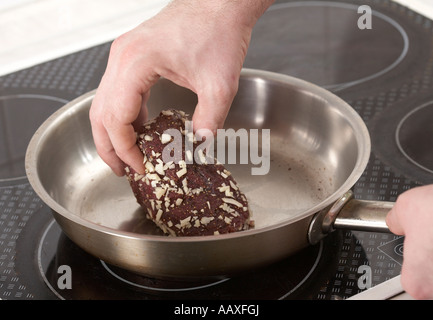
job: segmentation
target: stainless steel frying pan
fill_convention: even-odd
[[[177,238],[162,235],[152,222],[147,221],[136,201],[125,178],[116,177],[99,157],[94,146],[88,113],[95,92],[90,92],[69,103],[52,115],[35,133],[28,147],[26,158],[26,171],[31,185],[43,201],[52,209],[54,217],[68,237],[86,251],[106,262],[137,273],[159,277],[209,277],[230,275],[277,261],[320,239],[336,227],[356,229],[387,231],[384,218],[393,203],[354,200],[349,191],[365,170],[370,154],[370,142],[367,128],[356,112],[346,103],[331,93],[310,83],[284,75],[244,68],[241,75],[239,90],[225,124],[226,128],[271,129],[271,153],[270,172],[266,175],[251,175],[251,165],[227,165],[247,196],[254,216],[255,229],[226,235]],[[195,94],[162,78],[152,89],[148,117],[153,117],[168,107],[178,108],[192,114],[197,101]]]

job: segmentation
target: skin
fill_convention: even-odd
[[[116,39],[112,44],[107,67],[97,91],[90,110],[90,118],[95,145],[99,155],[112,169],[116,175],[123,176],[126,163],[140,173],[144,173],[143,156],[136,144],[135,129],[147,119],[147,111],[146,102],[150,94],[151,88],[160,77],[164,77],[181,86],[188,88],[197,94],[198,102],[193,116],[194,130],[209,129],[214,132],[223,125],[232,101],[238,89],[238,80],[250,41],[252,29],[259,18],[274,1],[231,0],[205,1],[199,0],[174,0],[157,15]],[[397,234],[405,235],[402,281],[403,288],[416,299],[433,299],[433,185],[408,190],[400,196],[386,219],[391,231]]]
[[[428,185],[422,187],[414,188],[403,193],[399,196],[394,207],[387,215],[387,222],[388,226],[393,233],[405,236],[403,261],[401,281],[403,287],[414,299],[433,299],[433,197],[433,185]]]
[[[223,125],[232,101],[237,91],[240,72],[246,55],[254,25],[272,1],[231,0],[211,1],[190,0],[188,1],[173,1],[156,16],[116,39],[112,45],[106,71],[97,90],[90,112],[93,135],[98,153],[117,175],[124,175],[125,162],[140,173],[144,172],[141,153],[136,145],[136,140],[134,128],[147,118],[146,102],[149,96],[151,87],[162,76],[181,86],[188,88],[197,94],[198,102],[193,116],[194,130],[208,129],[214,132]]]

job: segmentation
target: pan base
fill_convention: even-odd
[[[318,245],[308,247],[290,257],[269,266],[263,268],[246,271],[240,275],[231,277],[186,279],[182,278],[157,278],[149,276],[140,275],[108,264],[87,253],[70,240],[61,230],[59,225],[53,220],[47,227],[39,244],[38,257],[39,269],[45,282],[50,289],[58,298],[67,300],[74,299],[88,300],[103,299],[144,299],[148,300],[179,299],[202,299],[206,297],[210,299],[292,299],[304,294],[304,287],[309,287],[309,284],[322,269],[324,260],[328,257],[328,239]],[[60,288],[66,273],[58,273],[59,267],[66,266],[70,267],[73,273],[69,289]]]

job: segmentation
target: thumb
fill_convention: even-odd
[[[216,130],[223,127],[225,121],[238,88],[237,83],[231,86],[226,85],[224,89],[209,88],[206,92],[198,93],[198,103],[194,112],[192,120],[193,120],[194,131],[201,129],[207,129],[213,132],[214,136],[216,134]]]
[[[390,210],[386,217],[386,223],[391,232],[398,235],[404,235],[404,229],[399,218],[398,212],[398,208],[394,207],[394,208]]]

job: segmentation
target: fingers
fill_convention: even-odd
[[[386,220],[388,226],[393,233],[400,234],[408,234],[408,232],[412,232],[416,233],[418,227],[422,226],[421,220],[426,222],[430,221],[432,215],[433,195],[433,185],[428,185],[410,189],[399,196],[392,210],[388,214]]]
[[[144,173],[143,156],[136,143],[136,135],[133,123],[138,127],[138,121],[143,120],[147,117],[147,111],[145,108],[146,94],[142,95],[132,84],[124,81],[124,86],[128,86],[132,89],[123,89],[119,87],[113,88],[107,85],[103,79],[94,99],[90,111],[90,118],[92,126],[92,131],[97,151],[103,161],[109,165],[116,175],[120,176],[124,175],[124,170],[126,163],[139,173]],[[128,90],[129,94],[122,94],[122,90]]]
[[[386,219],[386,223],[391,232],[397,235],[402,235],[404,234],[404,230],[399,219],[398,214],[398,208],[395,208],[395,207],[387,214]]]
[[[433,268],[431,263],[433,259],[433,251],[430,243],[420,240],[422,236],[416,234],[410,234],[405,236],[404,245],[404,256],[401,274],[401,282],[402,286],[409,295],[418,300],[423,299],[433,299]]]
[[[414,188],[403,193],[399,196],[392,210],[388,213],[386,222],[388,226],[393,233],[405,236],[404,245],[404,256],[401,281],[403,287],[410,295],[416,299],[433,299],[433,266],[430,261],[433,261],[433,233],[432,229],[433,217],[433,185],[425,186]]]
[[[106,71],[99,87],[91,108],[91,116],[92,130],[99,155],[118,175],[124,175],[122,165],[127,164],[140,173],[144,172],[142,155],[136,143],[134,128],[138,128],[142,120],[147,118],[147,110],[145,104],[151,87],[161,76],[197,93],[198,101],[193,117],[194,129],[206,128],[214,132],[223,125],[234,97],[237,91],[239,76],[246,49],[244,44],[248,42],[243,38],[249,38],[250,32],[239,32],[233,37],[224,32],[218,32],[219,37],[214,38],[202,28],[192,27],[172,11],[165,11],[168,15],[159,15],[118,38],[114,41],[111,49]],[[227,60],[223,65],[214,62],[222,59]],[[226,28],[227,24],[221,23],[218,16],[217,22]],[[208,20],[198,22],[208,26]]]
[[[144,173],[143,155],[136,143],[136,130],[146,120],[147,116],[146,102],[149,95],[150,88],[159,78],[152,66],[149,66],[147,57],[142,51],[142,41],[136,31],[132,31],[123,35],[115,40],[111,48],[106,70],[94,98],[90,111],[90,118],[95,144],[99,155],[112,169],[119,176],[123,175],[126,164],[130,166],[138,173]]]
[[[197,92],[198,98],[198,102],[192,118],[193,122],[194,130],[205,129],[211,130],[215,135],[218,128],[222,128],[234,98],[238,89],[238,82],[239,76],[236,76],[234,81],[220,83],[216,83],[212,85],[208,85],[204,90]]]
[[[92,121],[92,132],[97,152],[101,158],[106,164],[110,166],[114,173],[118,176],[122,176],[124,173],[124,164],[117,155],[106,131],[103,125],[96,121]]]
[[[119,159],[126,164],[130,165],[133,169],[139,173],[144,173],[143,156],[136,143],[136,133],[131,123],[118,118],[116,114],[111,115],[107,115],[104,119],[104,125],[107,131],[108,136]]]
[[[136,132],[138,132],[142,130],[142,126],[148,119],[148,113],[147,102],[150,95],[150,90],[143,95],[142,94],[142,99],[140,111],[137,118],[132,124]]]
[[[404,235],[406,232],[405,227],[407,227],[405,222],[407,218],[407,214],[410,214],[411,208],[411,193],[412,192],[408,191],[402,194],[398,197],[396,202],[394,206],[387,215],[386,220],[387,225],[391,232],[398,235]]]
[[[99,97],[105,95],[104,91],[101,91],[92,104],[92,108],[91,119],[93,136],[98,153],[103,160],[111,167],[115,174],[120,176],[124,174],[125,163],[129,165],[136,171],[140,173],[144,173],[143,156],[136,143],[136,134],[132,124],[137,118],[140,113],[142,104],[141,97],[137,97],[129,96],[119,100],[114,99],[107,101],[107,99],[99,99]]]

